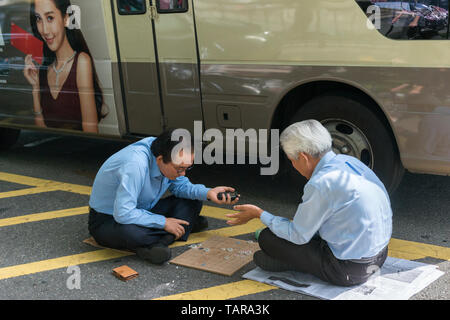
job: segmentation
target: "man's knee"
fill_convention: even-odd
[[[162,232],[157,232],[153,235],[152,229],[147,228],[132,224],[123,224],[118,226],[117,231],[116,237],[122,241],[124,246],[128,249],[132,250],[138,247],[147,246],[157,242],[162,235],[160,233]]]
[[[188,205],[195,211],[201,211],[203,204],[203,202],[199,200],[187,199],[183,199],[186,203]]]
[[[271,245],[268,245],[272,242],[271,239],[273,239],[274,234],[272,232],[269,228],[265,228],[265,229],[261,231],[258,238],[258,242],[261,249],[264,251],[270,250],[269,247]]]
[[[190,214],[193,217],[197,217],[202,209],[203,203],[202,201],[198,200],[187,199],[177,198],[176,210],[187,210]]]
[[[191,200],[192,202],[192,204],[191,204],[193,208],[193,210],[199,214],[201,211],[203,206],[203,202],[199,200]]]

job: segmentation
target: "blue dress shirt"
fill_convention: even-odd
[[[277,236],[299,245],[307,243],[318,232],[321,238],[326,241],[335,257],[342,260],[368,258],[377,255],[389,242],[392,232],[392,212],[388,194],[383,184],[373,172],[373,171],[356,158],[344,155],[337,155],[330,150],[319,162],[304,189],[303,200],[299,205],[292,221],[282,217],[275,216],[265,211],[261,215],[261,221]]]
[[[90,207],[101,213],[113,215],[116,221],[121,224],[133,224],[145,227],[164,229],[166,218],[162,215],[152,213],[151,210],[164,194],[168,190],[177,197],[200,200],[206,200],[209,189],[200,184],[192,184],[187,177],[181,176],[172,181],[163,176],[150,149],[151,143],[157,138],[149,137],[128,146],[111,156],[101,167],[95,178],[89,202]]]

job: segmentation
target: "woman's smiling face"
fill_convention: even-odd
[[[63,15],[55,5],[54,0],[35,0],[35,6],[36,22],[39,33],[51,51],[56,52],[61,46],[63,42],[66,35],[65,30],[65,20],[63,17]]]

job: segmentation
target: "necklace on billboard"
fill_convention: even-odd
[[[54,71],[56,75],[56,86],[60,85],[59,84],[59,76],[60,74],[64,69],[68,62],[72,60],[75,56],[77,52],[75,50],[74,53],[64,62],[62,67],[60,69],[56,69],[56,60],[55,62],[52,66]]]

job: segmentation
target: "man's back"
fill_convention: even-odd
[[[315,189],[320,190],[321,200],[328,202],[327,210],[325,210],[323,223],[319,229],[320,236],[327,241],[334,254],[341,259],[358,259],[362,257],[369,257],[376,254],[388,244],[392,231],[392,213],[388,194],[383,184],[373,172],[359,160],[353,157],[328,153],[316,168],[308,184]]]
[[[155,173],[159,173],[153,158],[150,154],[150,147],[151,143],[155,138],[152,137],[143,139],[128,146],[116,153],[106,160],[99,170],[94,181],[90,201],[90,206],[100,212],[112,214],[117,190],[123,179],[123,174],[136,172],[135,176],[140,176],[145,178],[141,189],[148,190],[152,186],[144,187],[151,182],[147,178],[153,166]],[[139,204],[143,204],[148,201],[147,206],[151,207],[150,201],[157,195],[148,193],[141,199],[140,191],[137,196]]]

